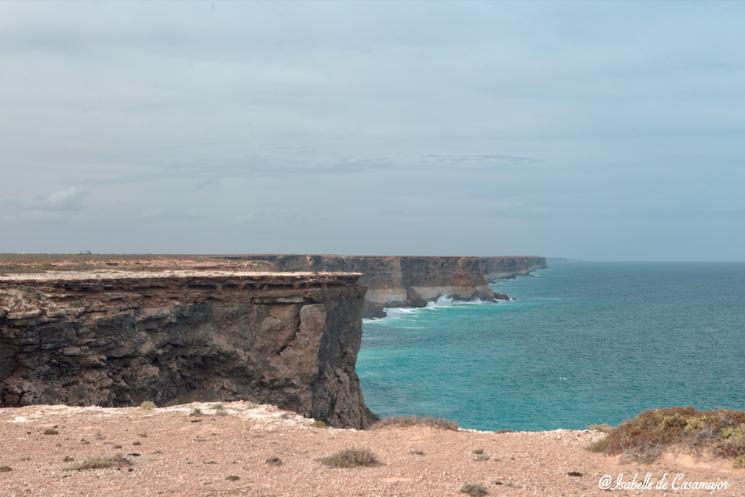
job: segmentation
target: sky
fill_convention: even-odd
[[[418,255],[537,255],[605,260],[745,260],[745,2],[342,2],[304,3],[264,2],[142,3],[2,2],[0,10],[0,252],[258,253],[265,252]]]

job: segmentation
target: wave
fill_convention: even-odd
[[[485,301],[479,298],[468,300],[464,300],[456,299],[450,296],[443,295],[434,300],[429,302],[423,307],[396,307],[384,308],[385,316],[377,318],[364,318],[362,323],[367,324],[379,322],[386,320],[405,318],[410,316],[413,317],[420,313],[439,309],[443,309],[462,306],[485,305],[502,303],[506,301]]]

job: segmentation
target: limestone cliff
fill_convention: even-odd
[[[337,426],[364,428],[372,417],[364,404],[354,366],[361,339],[361,314],[365,288],[357,283],[359,274],[304,274],[205,271],[119,272],[22,274],[0,277],[0,407],[45,403],[112,406],[136,405],[148,399],[162,405],[200,400],[204,401],[244,399],[277,405]]]
[[[359,282],[367,287],[363,317],[383,317],[385,307],[414,307],[423,306],[441,296],[446,296],[467,300],[478,298],[483,300],[508,298],[507,296],[493,293],[488,283],[499,278],[505,278],[527,274],[532,270],[546,267],[545,258],[528,256],[518,257],[448,257],[426,256],[351,256],[329,255],[245,255],[226,258],[234,261],[243,260],[272,264],[278,271],[347,271],[363,273]]]

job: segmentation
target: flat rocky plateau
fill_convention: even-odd
[[[243,402],[222,403],[196,403],[156,409],[43,406],[0,409],[0,494],[4,497],[39,496],[283,496],[305,497],[318,496],[464,496],[460,489],[466,484],[479,484],[494,496],[517,496],[698,495],[745,496],[745,470],[733,469],[730,461],[698,460],[684,455],[664,457],[655,464],[631,463],[585,450],[588,445],[604,435],[598,432],[565,430],[530,433],[501,433],[439,430],[424,426],[368,430],[364,431],[318,427],[312,420],[274,407]],[[681,472],[687,482],[727,481],[728,487],[722,490],[600,490],[598,483],[605,474],[617,478],[621,473],[630,481],[636,472],[640,481],[649,472],[656,483],[667,472],[669,483]],[[326,467],[319,459],[348,448],[369,448],[381,462],[378,466],[345,469]],[[114,468],[75,470],[73,465],[94,458],[118,456],[126,459]]]

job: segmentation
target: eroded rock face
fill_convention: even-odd
[[[363,273],[360,282],[368,288],[363,313],[364,317],[383,317],[385,307],[419,307],[442,296],[468,300],[479,298],[483,300],[506,299],[507,295],[495,294],[488,285],[493,280],[527,274],[533,270],[546,267],[545,258],[532,256],[472,257],[406,256],[278,255],[248,255],[228,258],[232,260],[250,260],[256,263],[271,263],[278,271],[349,271]]]
[[[337,426],[364,428],[373,416],[365,406],[354,367],[361,340],[361,313],[365,288],[357,283],[358,274],[194,273],[173,271],[165,273],[110,273],[106,276],[75,273],[0,277],[0,403],[1,407],[45,403],[55,404],[117,406],[136,405],[148,399],[162,405],[194,401],[247,400],[277,405]]]

